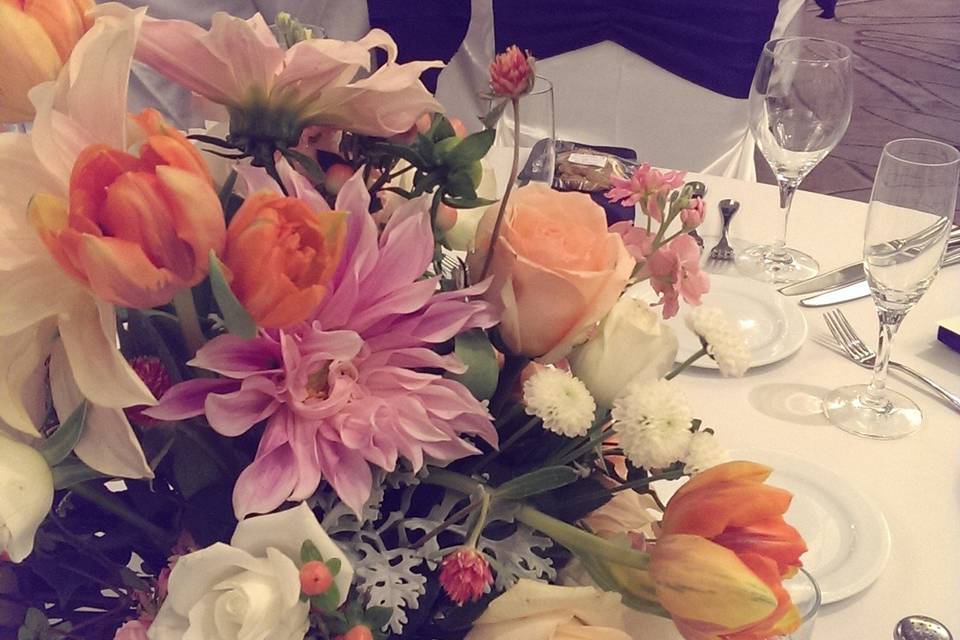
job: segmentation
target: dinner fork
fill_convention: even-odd
[[[841,310],[833,310],[823,315],[826,323],[832,335],[848,357],[862,367],[872,369],[875,363],[876,354],[858,335]],[[960,411],[960,397],[952,393],[937,383],[911,368],[898,362],[891,360],[888,365],[894,369],[908,374],[927,385],[951,404],[956,410]]]
[[[729,199],[725,199],[720,201],[718,206],[722,217],[722,232],[720,240],[711,250],[709,254],[709,260],[726,261],[734,260],[735,252],[728,242],[727,235],[730,223],[740,206],[738,201]]]

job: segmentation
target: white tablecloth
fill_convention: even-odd
[[[960,416],[941,401],[892,374],[889,386],[912,397],[923,410],[924,423],[921,431],[898,441],[874,441],[850,435],[830,425],[819,412],[819,399],[836,386],[867,381],[870,372],[846,361],[809,338],[800,351],[787,360],[751,371],[741,380],[723,379],[713,373],[697,372],[679,377],[695,405],[695,413],[717,429],[725,446],[784,451],[828,467],[873,500],[885,514],[891,530],[892,549],[886,570],[874,584],[861,593],[821,609],[813,637],[828,640],[890,639],[896,621],[909,614],[920,613],[940,619],[957,636],[960,632]],[[960,392],[960,355],[935,340],[938,321],[960,314],[960,268],[944,269],[917,307],[909,313],[893,345],[894,358],[914,367],[955,392]],[[825,271],[860,259],[867,206],[862,203],[800,191],[795,197],[787,243],[817,258]],[[710,176],[699,177],[708,187],[708,216],[702,233],[719,233],[720,223],[715,204],[722,198],[736,198],[743,204],[731,227],[732,235],[752,241],[764,241],[779,225],[776,187]],[[877,322],[871,297],[841,305],[843,311],[865,339],[873,343]],[[827,309],[803,309],[812,335],[826,331],[822,316]]]

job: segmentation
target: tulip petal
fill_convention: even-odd
[[[179,238],[192,249],[194,261],[192,277],[186,282],[187,286],[193,286],[205,277],[208,271],[208,257],[211,250],[219,255],[223,253],[226,235],[225,220],[219,199],[208,179],[199,175],[180,169],[167,166],[161,166],[156,169],[157,177],[164,190],[173,224]]]
[[[0,502],[0,525],[9,537],[4,550],[13,562],[20,563],[32,552],[35,533],[52,507],[54,491],[52,474],[45,460],[36,450],[30,446],[0,435],[0,494],[3,498]]]
[[[694,620],[728,629],[744,628],[765,619],[777,609],[777,598],[768,586],[731,551],[698,536],[678,534],[660,537],[652,550],[650,568],[660,603],[676,618]]]
[[[0,94],[0,123],[7,122],[16,123],[28,121],[33,117],[34,110],[27,96],[28,91],[37,84],[54,79],[63,63],[54,45],[37,20],[25,14],[14,4],[0,1],[0,40],[4,54],[3,63],[0,67],[0,87],[4,88]]]
[[[45,420],[46,404],[46,371],[45,362],[54,338],[56,327],[55,321],[51,318],[31,326],[11,335],[0,337],[0,420],[16,430],[32,436],[40,436],[37,426]]]
[[[117,336],[115,312],[112,306],[87,298],[72,306],[68,312],[60,316],[59,329],[75,380],[82,394],[95,404],[106,407],[117,408],[141,405],[154,405],[156,401],[151,393],[117,348]]]
[[[159,268],[152,263],[138,244],[115,237],[98,237],[88,234],[81,234],[70,231],[61,235],[61,241],[76,258],[80,270],[89,280],[89,286],[97,297],[116,305],[144,309],[168,303],[177,291],[185,287],[185,283],[180,280],[169,269]]]
[[[231,539],[231,545],[244,550],[255,556],[264,556],[268,548],[274,548],[291,558],[299,558],[304,540],[311,540],[317,548],[325,561],[335,558],[341,561],[341,569],[335,578],[341,597],[338,605],[346,599],[354,573],[350,561],[337,544],[327,535],[306,503],[302,502],[295,507],[276,513],[241,520]]]
[[[664,516],[663,529],[664,533],[688,533],[713,538],[729,527],[747,527],[759,522],[782,516],[788,509],[793,495],[785,490],[763,484],[718,483],[696,492],[687,492],[682,495],[676,494],[671,500]]]
[[[749,461],[732,461],[711,468],[693,477],[679,488],[675,495],[681,495],[718,482],[737,481],[751,483],[762,483],[773,473],[771,468],[761,464]]]
[[[85,12],[94,6],[92,0],[29,0],[23,3],[25,13],[36,19],[41,25],[55,47],[61,60],[67,60],[75,44],[82,36],[87,28],[91,25],[92,21],[85,18]]]
[[[84,430],[74,450],[78,457],[90,467],[107,475],[128,478],[152,478],[154,475],[147,462],[139,442],[122,409],[106,408],[92,404],[88,407]],[[65,420],[85,400],[75,381],[62,343],[58,342],[52,350],[50,360],[50,385],[54,407],[61,421]]]

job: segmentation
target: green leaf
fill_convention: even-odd
[[[383,630],[389,622],[392,616],[392,611],[389,607],[375,606],[369,608],[365,611],[364,620],[371,629],[378,629]]]
[[[416,166],[434,166],[438,163],[436,161],[434,145],[432,140],[422,134],[418,134],[415,145],[415,147],[418,151],[424,162],[422,164]]]
[[[189,499],[196,494],[218,482],[222,476],[219,468],[206,452],[199,446],[185,436],[177,437],[169,455],[173,458],[173,472],[177,486],[184,497]],[[185,429],[192,428],[188,425],[184,425]]]
[[[123,585],[132,589],[145,592],[149,591],[150,587],[147,582],[135,574],[132,570],[127,567],[120,567],[120,575]]]
[[[330,571],[332,576],[336,576],[340,573],[342,564],[340,558],[332,558],[325,561],[325,564]]]
[[[426,160],[415,148],[403,145],[384,142],[380,142],[373,146],[371,150],[374,155],[381,154],[379,155],[395,156],[405,160],[415,167],[424,167],[426,164]]]
[[[68,457],[59,464],[52,468],[55,489],[60,490],[69,488],[77,484],[93,479],[104,477],[103,474],[89,467],[78,458],[74,457]]]
[[[494,349],[486,333],[481,329],[473,329],[456,336],[454,352],[459,359],[467,366],[467,370],[462,374],[448,374],[447,377],[461,383],[468,388],[477,399],[484,400],[490,399],[496,389],[499,377],[499,369]]]
[[[293,149],[284,149],[280,153],[291,162],[295,161],[300,165],[306,176],[314,186],[323,184],[325,176],[323,170],[315,159],[307,155]]]
[[[238,172],[232,168],[219,192],[218,197],[220,201],[222,209],[226,212],[238,178]]]
[[[256,336],[257,328],[255,323],[250,315],[236,297],[230,288],[224,273],[224,267],[212,249],[209,254],[210,268],[210,280],[214,296],[228,330],[232,333],[244,339],[250,339]]]
[[[452,126],[447,118],[442,114],[434,114],[431,126],[425,135],[435,142],[436,142],[456,135]]]
[[[40,452],[51,467],[63,461],[71,452],[80,438],[86,423],[88,403],[85,399],[75,408],[66,421],[62,422],[54,433],[42,442],[39,448]]]
[[[493,200],[482,198],[449,198],[445,196],[443,199],[444,204],[459,209],[470,209],[479,207],[488,206],[497,202],[497,200]]]
[[[445,189],[451,196],[464,199],[473,199],[477,197],[476,191],[471,176],[465,171],[460,170],[454,172],[448,176],[445,185]]]
[[[444,165],[451,168],[462,168],[482,159],[487,153],[493,144],[496,133],[495,129],[485,129],[468,136],[459,142],[447,155],[444,160]]]
[[[333,611],[337,608],[340,598],[340,594],[339,589],[334,582],[323,594],[312,596],[310,598],[312,606],[323,611]]]
[[[300,556],[302,565],[312,561],[321,561],[323,560],[320,552],[314,543],[310,539],[305,539],[301,546]]]
[[[18,629],[17,636],[17,640],[49,640],[58,636],[51,628],[48,620],[45,615],[40,609],[34,608],[29,608],[26,613],[23,625]]]
[[[575,482],[579,477],[579,473],[573,468],[566,466],[553,466],[535,470],[520,476],[501,485],[495,489],[494,494],[497,498],[517,500],[532,496],[559,488]]]
[[[486,129],[495,129],[506,107],[510,103],[510,99],[504,99],[493,105],[489,112],[482,117],[480,119]]]

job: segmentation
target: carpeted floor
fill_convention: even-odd
[[[803,16],[803,34],[822,37],[848,44],[855,54],[855,105],[851,124],[839,146],[804,181],[802,189],[867,201],[883,145],[890,140],[905,137],[928,137],[960,146],[960,0],[839,0],[835,20],[818,19],[819,10],[812,1]],[[773,177],[762,158],[758,156],[758,171],[763,182],[773,182]]]

